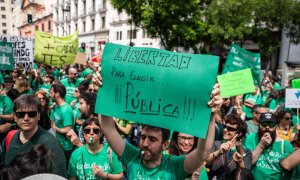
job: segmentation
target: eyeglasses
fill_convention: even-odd
[[[292,118],[290,117],[284,117],[284,119],[288,121],[292,120]]]
[[[190,137],[178,136],[178,141],[182,142],[186,142],[184,141],[188,140],[188,142],[193,142],[194,141],[194,137]]]
[[[36,111],[31,111],[27,112],[15,112],[16,117],[19,118],[24,118],[26,114],[30,117],[28,118],[32,118],[36,117],[38,112]]]
[[[88,128],[84,128],[86,129],[83,129],[83,132],[86,134],[90,134],[91,133],[91,129],[92,130],[94,134],[99,134],[100,133],[100,129],[96,128],[90,128],[92,129]]]
[[[264,127],[270,126],[268,127],[273,128],[277,125],[276,124],[275,122],[261,122],[260,124]]]
[[[231,127],[226,125],[224,125],[224,130],[225,128],[229,131],[237,131],[239,129]]]

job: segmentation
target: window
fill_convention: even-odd
[[[75,25],[75,31],[77,31],[78,27],[77,22]]]
[[[71,34],[71,28],[69,24],[68,26],[69,34]]]
[[[122,40],[122,31],[118,31],[117,34],[117,39],[115,40]]]
[[[42,31],[44,31],[44,23],[42,23]]]
[[[2,23],[2,26],[5,27],[6,27],[6,23]]]
[[[101,17],[102,26],[101,24],[102,29],[105,29],[105,16]]]
[[[1,11],[5,11],[5,7],[1,7]]]
[[[0,2],[3,2],[4,4],[4,0],[0,0]]]
[[[6,17],[6,15],[1,15],[2,19],[5,19]]]
[[[86,22],[83,22],[83,32],[85,32],[85,28]]]
[[[3,34],[6,34],[7,32],[7,30],[3,30]]]
[[[147,32],[144,28],[143,30],[142,34],[142,38],[147,38],[148,36],[147,37]]]
[[[133,30],[128,30],[127,33],[127,39],[136,39],[137,35],[137,30],[135,29]]]
[[[51,20],[49,20],[48,23],[48,30],[50,31],[52,27],[51,26]]]
[[[106,7],[106,0],[103,0],[102,3],[103,3],[102,6],[104,10]]]
[[[39,30],[38,26],[35,26],[35,30],[38,31]]]
[[[95,19],[92,19],[91,22],[91,30],[95,30]]]
[[[87,14],[86,13],[86,1],[83,1],[83,15]]]

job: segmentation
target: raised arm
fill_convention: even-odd
[[[124,151],[125,147],[125,142],[122,138],[118,132],[115,127],[115,122],[112,117],[103,115],[98,115],[101,127],[109,145],[118,156],[121,157]]]
[[[184,168],[186,173],[190,174],[194,172],[206,159],[210,153],[214,141],[215,131],[215,117],[216,111],[218,111],[219,110],[223,100],[219,94],[219,86],[220,85],[216,84],[211,94],[211,101],[208,102],[208,106],[212,107],[212,114],[210,120],[208,131],[206,139],[201,139],[199,138],[197,146],[197,148],[187,155],[185,160],[184,163]]]
[[[299,149],[295,151],[285,158],[283,158],[280,162],[280,166],[284,169],[290,171],[295,167],[300,164],[300,149]]]

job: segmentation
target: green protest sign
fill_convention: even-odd
[[[210,117],[211,109],[207,107],[207,103],[210,99],[210,93],[216,81],[216,77],[218,69],[219,57],[216,56],[176,53],[164,50],[149,48],[140,48],[106,43],[102,61],[102,68],[101,72],[103,81],[103,85],[98,93],[95,112],[101,114],[132,120],[137,122],[165,128],[204,138],[206,137],[207,130]]]
[[[0,42],[0,70],[12,70],[14,69],[14,65],[13,50],[13,44],[9,42]]]
[[[292,88],[295,88],[300,89],[300,79],[293,79],[292,82]]]
[[[255,87],[253,81],[251,70],[249,68],[247,69],[238,71],[217,76],[218,82],[220,86],[220,94],[222,98],[224,98],[238,95],[243,94],[250,93],[255,91]]]
[[[253,74],[254,84],[258,86],[260,84],[261,80],[261,73],[260,54],[258,53],[254,53],[246,50],[242,48],[235,44],[233,44],[230,49],[230,51],[228,54],[225,65],[223,69],[222,74],[229,73],[227,72],[232,72],[244,69],[251,68],[252,74]]]
[[[54,36],[50,34],[43,32],[39,31],[35,31],[34,48],[34,55],[35,61],[52,66],[57,67],[64,66],[62,65],[72,64],[75,58],[77,52],[78,46],[78,31],[73,34],[67,36],[61,37]]]

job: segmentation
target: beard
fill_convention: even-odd
[[[272,132],[267,129],[263,130],[260,128],[259,127],[258,132],[259,140],[261,140],[261,139],[265,133],[269,133],[272,139],[272,142],[271,143],[267,148],[271,146],[272,146],[276,139],[276,129]]]

